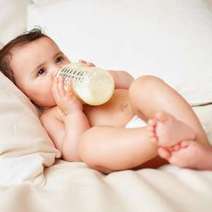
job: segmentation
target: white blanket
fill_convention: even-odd
[[[206,171],[197,171],[185,169],[181,169],[171,165],[167,165],[157,170],[153,169],[146,169],[135,171],[127,171],[115,172],[108,175],[103,175],[96,171],[89,169],[82,163],[71,163],[62,161],[58,161],[54,166],[46,169],[44,173],[45,179],[42,184],[23,183],[15,186],[7,187],[1,187],[0,192],[1,201],[0,204],[0,210],[6,212],[12,211],[21,212],[25,211],[52,212],[56,212],[60,211],[67,212],[74,211],[79,212],[83,211],[90,212],[144,212],[196,212],[198,211],[211,212],[212,208],[212,192],[211,188],[212,184],[212,172]]]

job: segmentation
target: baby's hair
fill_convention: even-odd
[[[1,49],[0,50],[0,71],[7,77],[12,81],[15,83],[14,74],[13,76],[13,71],[10,66],[10,61],[12,56],[11,51],[13,48],[22,46],[26,44],[41,38],[44,37],[49,37],[42,32],[41,29],[37,28],[33,28],[33,29],[22,34],[15,38],[9,42]]]

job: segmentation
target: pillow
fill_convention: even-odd
[[[55,148],[39,120],[38,116],[38,112],[28,98],[9,80],[0,72],[0,131],[1,129],[0,138],[0,184],[11,184],[20,182],[24,180],[33,180],[35,177],[42,176],[44,166],[49,166],[53,164],[56,157],[60,157],[60,153]]]
[[[0,18],[0,27],[1,31],[0,36],[0,41],[1,43],[5,43],[7,42],[19,34],[26,30],[27,12],[27,8],[28,0],[21,0],[23,1],[15,0],[8,0],[6,1],[0,1],[0,8],[3,8],[1,9]]]
[[[56,41],[71,59],[82,58],[92,61],[98,66],[105,68],[124,69],[129,71],[136,77],[145,74],[153,74],[162,78],[176,88],[190,103],[199,104],[212,101],[212,44],[211,40],[212,34],[212,15],[206,0],[201,0],[130,0],[120,1],[104,0],[100,1],[96,0],[89,1],[77,0],[67,1],[63,1],[46,1],[50,4],[31,4],[28,9],[28,30],[37,25],[42,27],[46,33],[53,37]]]
[[[53,3],[59,0],[33,0],[31,1],[35,4],[48,4]]]

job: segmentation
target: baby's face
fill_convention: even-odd
[[[22,46],[14,48],[12,51],[12,58],[10,64],[13,71],[16,84],[34,103],[40,106],[45,107],[51,107],[56,105],[56,104],[51,91],[52,87],[53,79],[61,67],[69,63],[68,58],[62,53],[57,45],[53,41],[45,37],[41,38],[32,42]]]

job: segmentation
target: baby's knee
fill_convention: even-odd
[[[131,90],[131,87],[135,89],[135,88],[139,88],[141,87],[145,88],[150,86],[154,86],[155,84],[163,82],[162,79],[159,78],[155,76],[151,75],[144,75],[140,77],[133,81],[130,88]]]
[[[165,83],[161,79],[155,76],[151,75],[144,75],[134,80],[130,87],[129,91],[130,95],[134,96],[139,94],[140,96],[143,93],[150,92],[157,88],[161,83]]]
[[[129,91],[129,96],[132,104],[135,108],[136,109],[137,107],[140,108],[141,104],[145,104],[146,101],[150,99],[148,98],[153,98],[158,95],[158,90],[162,90],[159,88],[163,87],[161,85],[165,83],[159,78],[155,76],[149,75],[145,75],[138,78],[132,83],[130,88]]]

